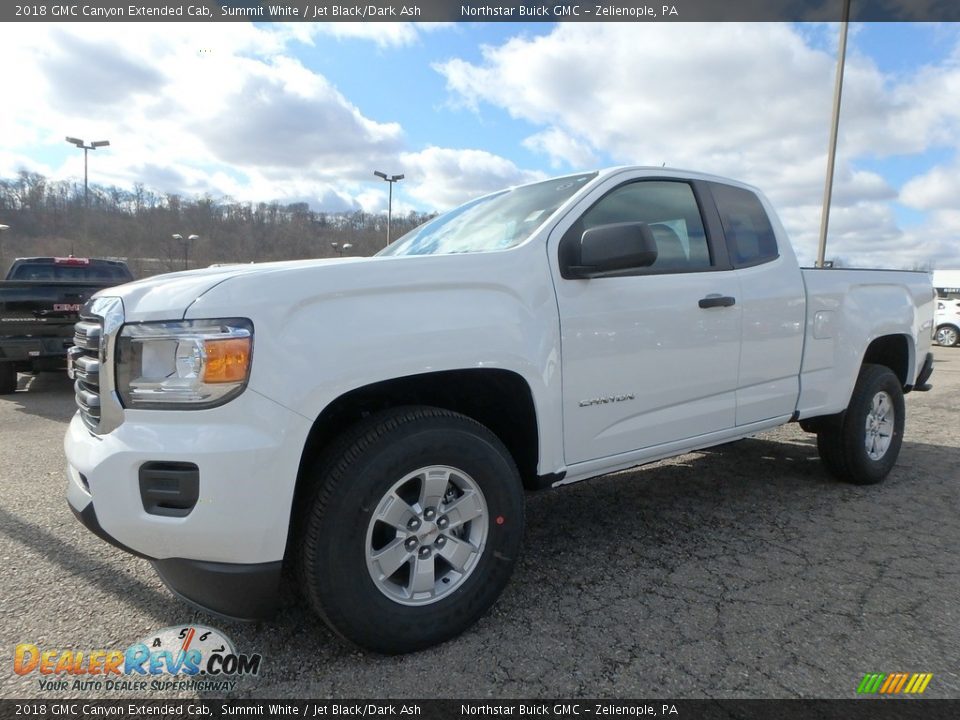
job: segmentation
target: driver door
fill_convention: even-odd
[[[562,221],[552,233],[549,247],[556,264],[553,268],[560,317],[565,463],[571,465],[674,443],[734,427],[741,332],[738,279],[728,261],[714,209],[705,215],[696,182],[664,177],[615,180],[585,199],[583,209]],[[657,259],[652,265],[615,277],[564,279],[560,271],[565,245],[577,241],[590,227],[625,222],[646,222],[657,244]]]

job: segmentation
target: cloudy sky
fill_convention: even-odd
[[[607,24],[244,24],[240,23],[4,24],[0,27],[0,67],[6,67],[0,124],[0,176],[10,177],[23,168],[58,178],[82,178],[82,153],[63,141],[66,135],[112,143],[91,155],[91,182],[131,187],[136,181],[158,191],[252,200],[306,201],[316,209],[381,211],[386,208],[386,186],[371,174],[376,170],[407,175],[396,187],[395,209],[442,210],[484,192],[546,176],[611,165],[637,164],[697,169],[755,183],[772,198],[805,264],[815,259],[839,27],[835,24]],[[883,23],[851,25],[828,256],[867,266],[960,268],[960,25]]]

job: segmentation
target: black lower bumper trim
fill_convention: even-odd
[[[106,532],[100,524],[91,501],[81,512],[68,503],[79,521],[96,536],[115,547],[138,557],[151,560],[158,574],[174,594],[200,609],[232,620],[255,621],[268,618],[276,612],[279,602],[279,586],[283,561],[254,564],[236,564],[191,560],[179,558],[155,559],[125,545]]]
[[[282,561],[254,564],[222,563],[173,558],[153,561],[153,565],[161,578],[173,592],[183,599],[204,610],[233,620],[254,621],[265,619],[275,614],[278,606]]]
[[[154,559],[125,545],[120,542],[104,530],[100,524],[94,509],[93,502],[87,504],[83,510],[79,511],[74,508],[72,504],[68,503],[71,510],[78,520],[91,532],[102,540],[128,553],[141,558],[151,560]]]

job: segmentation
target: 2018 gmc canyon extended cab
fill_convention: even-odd
[[[0,395],[16,391],[18,372],[35,372],[45,370],[62,370],[67,350],[72,345],[73,331],[81,307],[97,290],[131,281],[133,277],[125,263],[120,261],[71,257],[19,257],[11,266],[4,282],[0,283]]]
[[[556,486],[734,440],[795,420],[816,435],[823,464],[838,478],[867,485],[885,478],[898,456],[904,425],[904,392],[928,388],[934,298],[928,274],[911,272],[801,269],[770,203],[752,187],[702,174],[636,167],[573,175],[517,187],[474,200],[416,229],[374,257],[235,266],[155,277],[99,293],[84,311],[71,357],[79,409],[65,437],[69,503],[80,520],[103,539],[151,561],[173,592],[202,607],[231,617],[257,619],[273,611],[285,561],[311,604],[335,632],[364,647],[390,653],[414,650],[448,639],[473,624],[501,594],[517,558],[524,529],[524,490]]]

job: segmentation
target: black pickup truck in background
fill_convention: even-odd
[[[0,394],[13,393],[17,386],[17,373],[64,369],[67,349],[73,344],[73,330],[81,307],[97,290],[125,283],[134,279],[123,261],[69,257],[35,257],[17,259],[11,266],[5,281],[0,282]]]

